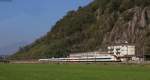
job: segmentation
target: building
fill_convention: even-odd
[[[108,46],[108,53],[111,54],[112,54],[121,59],[121,61],[130,60],[136,60],[138,59],[134,57],[136,57],[135,52],[135,45],[127,44],[113,44],[115,45]]]
[[[133,45],[114,45],[112,46],[108,46],[108,52],[109,54],[113,54],[119,57],[128,56],[134,56],[135,54],[135,46]]]

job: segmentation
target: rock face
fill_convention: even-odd
[[[93,2],[83,8],[81,7],[76,11],[71,11],[63,18],[57,22],[55,26],[43,37],[34,42],[34,43],[23,48],[14,55],[13,58],[29,59],[38,58],[59,57],[64,57],[68,55],[70,53],[81,52],[94,51],[113,43],[121,43],[126,41],[130,44],[134,44],[136,47],[136,55],[142,57],[144,53],[146,54],[150,54],[150,0],[94,0]]]
[[[130,9],[129,9],[120,14],[120,15],[117,20],[109,34],[105,36],[104,40],[103,41],[104,45],[106,43],[114,43],[127,41],[128,43],[135,44],[136,46],[137,51],[137,55],[143,55],[140,53],[143,53],[143,49],[145,40],[146,39],[145,34],[146,36],[146,30],[148,30],[149,26],[149,22],[148,22],[150,18],[149,17],[150,8],[148,7],[140,8],[142,7],[135,7]]]

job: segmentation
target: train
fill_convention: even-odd
[[[100,56],[90,56],[92,57],[86,56],[74,57],[60,58],[55,58],[43,59],[39,59],[39,61],[44,62],[48,62],[46,61],[53,62],[114,62],[119,61],[115,56],[106,54],[104,55],[101,54]]]

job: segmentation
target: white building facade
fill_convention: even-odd
[[[135,57],[135,46],[134,45],[124,44],[122,44],[118,45],[120,44],[116,45],[108,46],[108,53],[111,54],[112,54],[122,59],[126,57],[130,57],[131,58]]]
[[[112,46],[108,46],[108,53],[110,54],[114,54],[114,55],[122,57],[123,56],[134,56],[135,54],[135,46],[133,45],[116,45]]]

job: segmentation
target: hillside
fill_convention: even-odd
[[[33,43],[27,46],[20,49],[16,54],[12,56],[12,58],[17,59],[35,59],[39,58],[58,57],[64,57],[68,55],[70,53],[81,52],[94,51],[106,46],[106,45],[118,42],[124,41],[128,41],[128,42],[136,45],[137,53],[138,56],[142,56],[141,55],[145,49],[144,53],[149,53],[150,44],[149,40],[150,40],[150,0],[94,0],[93,2],[88,5],[84,7],[78,7],[80,8],[76,11],[69,11],[63,18],[59,20],[47,34]]]

